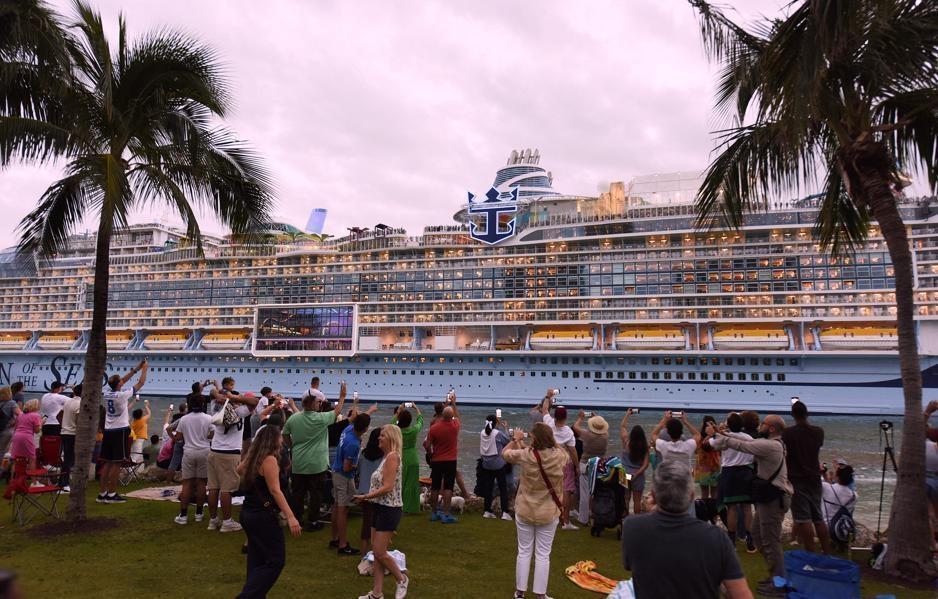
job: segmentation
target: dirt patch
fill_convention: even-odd
[[[102,532],[114,529],[120,527],[121,521],[114,518],[91,518],[80,522],[73,522],[57,521],[44,523],[31,527],[26,531],[29,536],[39,539],[47,539],[63,535],[74,534],[85,534]]]
[[[881,570],[874,569],[864,562],[859,562],[861,573],[861,580],[878,582],[894,586],[899,589],[903,589],[917,591],[933,591],[935,588],[934,584],[928,582],[916,583],[884,574]]]

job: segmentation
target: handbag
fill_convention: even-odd
[[[229,404],[229,400],[227,398],[224,404],[221,409],[217,411],[212,415],[211,420],[211,424],[216,425],[223,425],[225,422],[225,412]]]
[[[768,503],[780,499],[784,492],[780,489],[772,484],[772,483],[779,474],[781,469],[785,462],[784,449],[783,447],[783,455],[778,467],[768,480],[755,476],[752,481],[751,494],[754,503]]]
[[[545,470],[544,470],[541,458],[537,450],[532,448],[533,455],[534,455],[538,465],[539,470],[546,487],[558,509],[563,510],[563,506],[550,481]]]

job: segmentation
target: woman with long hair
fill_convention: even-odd
[[[396,410],[391,423],[397,425],[400,429],[402,437],[402,489],[403,509],[404,513],[420,513],[420,501],[419,468],[420,458],[417,448],[417,438],[424,424],[424,419],[419,408],[414,403],[412,408],[416,413],[416,417],[402,404]]]
[[[694,473],[695,482],[700,486],[702,499],[716,498],[720,471],[720,451],[715,449],[708,443],[698,443]],[[707,415],[703,417],[700,431],[706,431],[709,425],[717,425],[714,417]]]
[[[358,465],[359,479],[357,490],[359,494],[366,495],[370,490],[370,482],[372,474],[380,467],[385,452],[379,446],[381,427],[371,429],[365,446],[362,450]],[[370,546],[374,513],[374,504],[368,501],[363,501],[361,505],[362,511],[362,521],[360,538],[362,555],[367,554]]]
[[[492,511],[495,484],[497,483],[499,492],[502,519],[510,521],[508,485],[505,460],[501,456],[502,451],[510,441],[506,432],[497,429],[500,423],[507,429],[507,424],[493,414],[486,417],[486,425],[480,433],[480,445],[481,465],[479,485],[484,502],[483,518],[497,518]]]
[[[631,408],[626,413],[620,425],[620,437],[623,449],[622,456],[622,461],[626,471],[631,477],[629,481],[629,488],[633,506],[633,513],[638,514],[642,512],[642,497],[645,486],[645,472],[650,464],[650,454],[648,441],[644,429],[638,425],[633,426],[631,430],[628,429],[628,420],[633,412]],[[624,514],[628,515],[628,501],[626,501]]]
[[[352,498],[359,503],[366,501],[374,503],[373,527],[371,544],[374,557],[374,583],[373,590],[358,599],[379,599],[383,597],[384,570],[387,569],[397,582],[395,599],[404,599],[407,593],[410,578],[401,571],[397,563],[388,551],[390,541],[400,522],[402,515],[402,470],[401,461],[402,441],[401,430],[398,426],[389,424],[382,427],[379,437],[379,447],[384,453],[384,457],[378,468],[371,474],[369,493],[356,495]]]
[[[523,442],[525,433],[516,427],[512,441],[501,453],[506,462],[520,465],[520,483],[515,502],[515,518],[518,541],[518,553],[516,561],[516,598],[523,598],[527,592],[532,554],[534,558],[535,568],[532,589],[537,599],[547,599],[547,590],[551,550],[563,504],[560,495],[563,491],[564,469],[570,459],[567,449],[557,446],[551,427],[543,423],[536,423],[531,430],[532,444],[526,448]]]
[[[242,599],[264,598],[276,582],[285,564],[285,541],[277,512],[281,512],[286,518],[291,534],[297,538],[301,532],[301,526],[292,511],[281,489],[279,458],[281,454],[282,438],[280,428],[273,426],[265,426],[258,433],[237,469],[240,477],[244,500],[240,515],[240,522],[248,538],[246,583],[237,598]]]

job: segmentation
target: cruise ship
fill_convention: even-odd
[[[815,413],[888,414],[903,411],[896,335],[893,268],[881,233],[873,226],[867,244],[848,257],[831,258],[811,238],[818,210],[816,197],[779,203],[747,218],[742,229],[695,230],[693,200],[701,175],[694,172],[636,177],[592,198],[559,193],[537,150],[513,151],[486,193],[454,201],[454,223],[427,227],[418,236],[384,225],[353,229],[338,239],[308,236],[288,225],[278,226],[264,241],[245,245],[223,237],[207,237],[201,255],[180,230],[164,224],[133,225],[116,234],[112,247],[107,345],[109,372],[124,372],[146,355],[151,365],[145,392],[162,395],[185,395],[193,381],[231,376],[242,391],[269,386],[287,395],[299,394],[316,375],[332,396],[343,379],[367,401],[438,401],[452,388],[462,403],[531,406],[553,388],[566,406],[788,411],[791,396],[801,397]],[[21,379],[29,391],[44,391],[54,379],[73,384],[81,381],[92,308],[94,234],[72,236],[68,249],[50,260],[5,253],[0,260],[0,386]],[[900,199],[914,252],[916,317],[925,401],[938,398],[938,199]]]

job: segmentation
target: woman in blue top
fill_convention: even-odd
[[[513,520],[508,510],[508,485],[506,468],[507,464],[501,456],[502,450],[510,441],[507,433],[497,428],[500,423],[507,429],[507,424],[495,415],[488,415],[485,427],[480,433],[480,444],[481,466],[479,483],[480,491],[484,500],[484,509],[483,518],[497,518],[492,511],[492,506],[494,495],[494,483],[498,483],[502,520]]]

